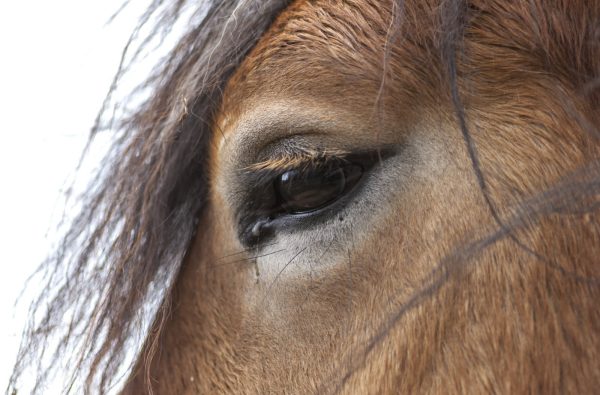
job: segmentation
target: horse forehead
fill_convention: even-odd
[[[339,66],[352,67],[358,71],[370,66],[381,66],[381,53],[390,25],[392,0],[379,0],[375,2],[366,0],[350,1],[302,1],[295,2],[279,16],[240,68],[240,74],[244,74],[246,82],[252,82],[252,76],[262,76],[261,72],[271,71],[271,67],[294,72],[294,63],[300,63],[302,68],[319,69],[326,67]]]
[[[365,1],[301,1],[293,2],[277,19],[242,63],[228,82],[216,123],[222,133],[217,133],[216,138],[221,139],[233,130],[238,118],[257,102],[265,103],[271,99],[276,100],[283,95],[292,95],[307,102],[335,101],[340,99],[340,92],[347,98],[353,96],[357,98],[369,95],[374,96],[381,82],[383,66],[383,54],[392,13],[391,0]]]

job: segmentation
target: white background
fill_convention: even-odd
[[[149,0],[133,1],[113,23],[106,25],[110,17],[122,5],[123,0],[86,1],[76,0],[4,1],[0,6],[0,318],[0,393],[5,389],[19,343],[26,310],[22,303],[17,309],[13,306],[26,278],[49,252],[50,246],[56,237],[55,225],[65,209],[69,216],[69,206],[65,206],[60,193],[73,180],[74,172],[91,127],[119,63],[121,51],[141,12]],[[25,293],[25,300],[37,291],[34,283]],[[96,152],[91,159],[97,161],[100,155]]]

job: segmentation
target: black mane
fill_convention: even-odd
[[[142,17],[130,40],[130,44],[142,28],[153,20],[158,22],[136,48],[126,47],[122,57],[135,60],[136,56],[155,36],[166,35],[188,6],[197,8],[188,30],[169,54],[137,90],[150,89],[153,94],[130,116],[111,121],[107,104],[124,74],[135,72],[135,64],[122,63],[92,133],[92,137],[106,124],[117,124],[115,141],[103,164],[102,169],[90,185],[81,211],[72,223],[55,254],[44,262],[37,273],[44,273],[45,288],[32,306],[30,318],[7,391],[17,390],[24,371],[37,372],[34,392],[42,392],[45,384],[52,378],[59,360],[72,370],[59,373],[68,379],[65,390],[81,387],[87,391],[108,392],[132,345],[131,338],[138,335],[149,303],[158,304],[154,312],[154,330],[159,329],[169,312],[169,291],[182,263],[206,201],[206,159],[212,117],[220,103],[220,97],[227,79],[276,17],[291,2],[287,0],[207,0],[198,5],[184,0],[166,6],[164,0],[155,0]]]

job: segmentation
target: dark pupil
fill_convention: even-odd
[[[300,213],[315,210],[324,206],[334,201],[356,184],[362,173],[361,166],[354,164],[332,164],[319,167],[302,170],[289,170],[278,177],[276,185],[282,207],[287,211],[293,213]]]

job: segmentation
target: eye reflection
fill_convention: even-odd
[[[363,169],[360,165],[340,162],[323,164],[303,169],[293,169],[285,172],[278,177],[275,182],[275,188],[282,208],[289,213],[298,214],[313,211],[323,207],[335,201],[354,186],[362,175]]]

